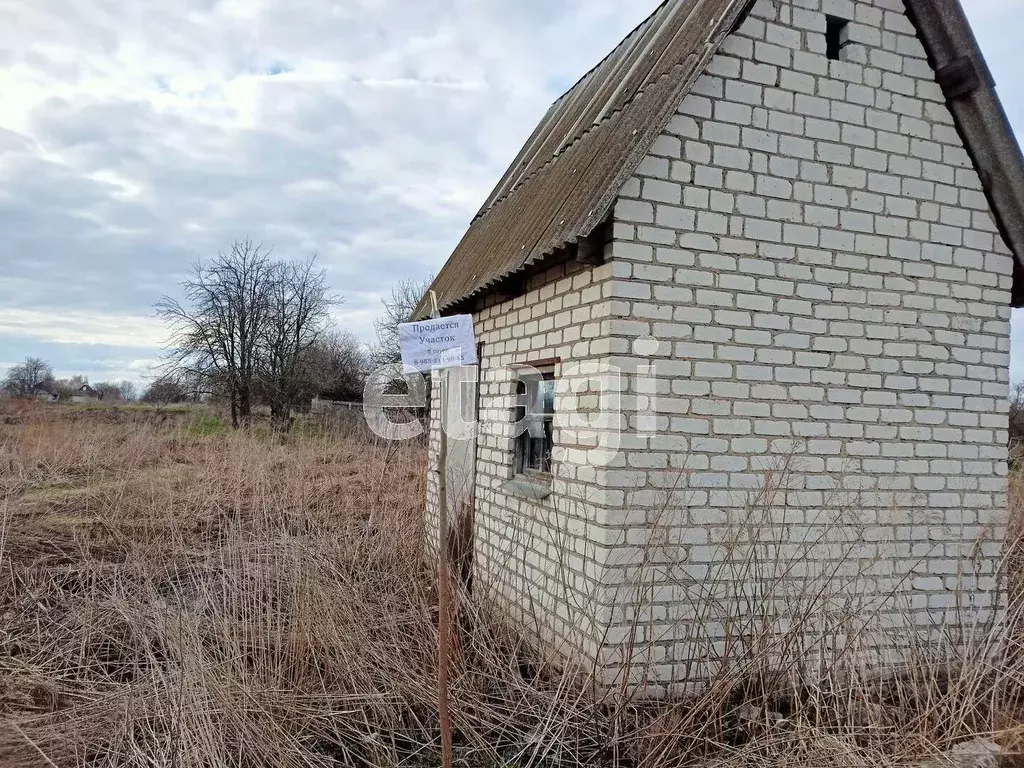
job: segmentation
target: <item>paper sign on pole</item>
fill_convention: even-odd
[[[476,344],[473,329],[473,321],[471,315],[458,315],[427,320],[399,325],[399,337],[404,373],[423,372],[439,369],[477,364]]]
[[[438,376],[438,385],[442,423],[437,457],[438,565],[438,659],[438,708],[442,747],[442,768],[452,768],[452,731],[448,688],[454,619],[451,604],[451,567],[448,556],[447,461],[447,431],[445,424],[448,411],[445,380],[446,376]],[[467,314],[402,324],[398,327],[403,368],[405,373],[426,372],[447,368],[474,365],[478,362],[472,317]],[[436,295],[431,291],[430,296],[434,314],[438,314]]]

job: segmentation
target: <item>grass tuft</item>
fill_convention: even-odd
[[[436,766],[440,747],[435,710],[437,611],[433,570],[425,561],[423,521],[425,454],[421,444],[386,444],[348,423],[301,426],[285,438],[268,431],[228,432],[211,416],[140,409],[120,413],[9,405],[0,414],[0,766],[38,766]],[[1024,669],[1018,639],[997,622],[976,626],[967,642],[908,645],[900,675],[881,676],[838,653],[825,660],[819,650],[776,639],[777,623],[756,611],[740,617],[724,591],[708,587],[707,615],[745,628],[731,663],[719,666],[705,689],[685,700],[646,702],[594,686],[588,665],[552,660],[493,608],[483,587],[461,595],[453,700],[457,762],[467,766],[910,766],[982,736],[1012,747],[1024,727],[1019,697]],[[740,571],[748,583],[767,583],[787,565],[774,556],[746,560]],[[745,542],[750,551],[778,551],[776,546]],[[848,616],[828,626],[863,626]],[[804,605],[805,623],[822,618]]]

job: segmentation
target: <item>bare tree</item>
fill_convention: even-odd
[[[27,397],[32,395],[39,386],[53,383],[53,374],[51,366],[41,358],[29,357],[22,363],[11,367],[8,371],[3,382],[3,388],[15,396]]]
[[[115,383],[118,389],[122,400],[130,402],[138,399],[138,392],[136,384],[130,380],[125,379]]]
[[[384,310],[382,314],[375,322],[375,328],[377,335],[377,344],[373,351],[373,361],[377,367],[394,366],[394,372],[379,380],[375,379],[375,384],[384,387],[385,391],[391,394],[412,394],[409,380],[401,375],[397,365],[401,360],[401,353],[399,335],[399,325],[410,321],[416,308],[429,289],[433,281],[432,276],[420,281],[401,280],[394,286],[389,296],[382,300]],[[423,374],[423,381],[425,388],[425,412],[429,413],[430,374]]]
[[[97,394],[101,400],[110,401],[117,401],[122,399],[122,394],[118,383],[105,381],[92,385],[92,388]]]
[[[314,372],[310,368],[310,353],[326,336],[331,319],[329,310],[341,301],[329,293],[325,269],[317,268],[315,256],[304,262],[277,262],[271,266],[266,294],[266,320],[258,341],[258,360],[260,391],[270,407],[272,420],[277,428],[286,427],[290,422],[290,410],[313,396],[316,385]]]
[[[382,300],[384,311],[374,324],[377,336],[377,344],[373,353],[374,360],[378,366],[399,362],[401,358],[398,325],[409,322],[415,309],[431,285],[433,277],[421,281],[401,280],[394,286],[389,296]]]
[[[207,392],[217,383],[224,387],[230,400],[232,424],[235,428],[248,423],[251,414],[259,364],[260,345],[266,332],[269,315],[268,295],[274,283],[275,264],[270,260],[270,251],[247,240],[234,242],[228,253],[220,252],[208,262],[196,262],[188,278],[182,282],[183,301],[166,296],[157,304],[157,312],[171,327],[169,363],[187,376],[207,385]]]
[[[371,362],[369,354],[355,336],[349,333],[332,332],[328,334],[307,353],[306,367],[310,374],[315,386],[315,394],[323,396],[329,399],[349,402],[362,400],[366,378],[371,367]]]

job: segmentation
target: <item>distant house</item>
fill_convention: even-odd
[[[103,395],[87,383],[79,387],[71,397],[72,403],[95,403],[103,400]]]
[[[764,536],[863,535],[859,562],[877,564],[857,595],[898,598],[888,645],[920,627],[941,625],[955,598],[957,567],[979,552],[977,584],[991,584],[1007,515],[1007,412],[1010,308],[1024,302],[1024,163],[959,0],[668,0],[551,108],[482,208],[432,286],[441,315],[473,315],[480,367],[447,371],[448,406],[433,398],[429,509],[437,514],[439,427],[448,427],[446,495],[452,518],[466,514],[475,533],[475,572],[515,611],[542,616],[550,638],[593,660],[613,678],[672,689],[697,673],[687,663],[702,647],[715,654],[731,640],[724,622],[693,612],[692,596],[730,583],[711,577],[730,562],[731,525],[764,500],[780,467],[789,468],[785,492],[771,495],[773,519]],[[860,526],[820,522],[850,499]],[[829,566],[835,553],[817,551],[787,578]],[[479,413],[479,430],[462,430],[466,414]],[[414,319],[431,315],[432,302],[423,300]],[[685,638],[703,632],[698,650]]]
[[[57,402],[59,399],[59,394],[56,388],[52,382],[40,382],[33,387],[31,395],[32,398],[46,402]]]

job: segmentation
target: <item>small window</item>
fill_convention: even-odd
[[[849,22],[841,18],[832,16],[827,16],[826,21],[826,54],[828,59],[833,60],[839,60],[842,49],[847,42],[847,38]]]
[[[516,438],[515,451],[515,470],[517,474],[547,476],[551,473],[553,442],[553,426],[555,395],[555,380],[553,367],[524,374],[517,382],[515,419],[520,431]]]

